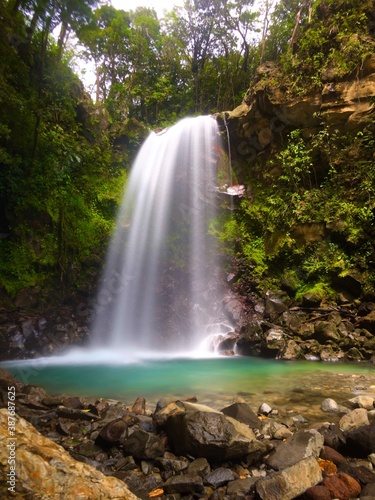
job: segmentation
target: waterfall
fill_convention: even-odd
[[[185,118],[173,126],[159,133],[151,133],[140,150],[132,168],[116,223],[116,227],[108,250],[102,284],[98,294],[93,325],[92,346],[137,354],[150,351],[171,352],[189,352],[206,336],[207,326],[218,310],[216,295],[218,281],[214,238],[209,232],[209,224],[215,213],[216,169],[219,147],[219,137],[216,120],[206,115],[195,118]]]

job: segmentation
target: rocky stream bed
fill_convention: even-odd
[[[1,498],[52,499],[146,499],[177,500],[181,499],[242,500],[258,499],[269,500],[307,499],[326,500],[375,499],[375,414],[374,401],[375,391],[372,378],[362,379],[362,393],[342,402],[327,398],[320,402],[320,420],[313,423],[302,415],[269,405],[267,401],[259,401],[259,406],[252,408],[243,398],[233,397],[233,403],[223,408],[203,406],[193,397],[186,401],[160,400],[151,410],[142,396],[129,406],[115,400],[93,399],[49,394],[41,388],[23,384],[2,368],[0,374],[1,397],[0,428],[2,480],[0,486]],[[9,437],[9,416],[13,407],[8,402],[15,393],[16,436]],[[16,460],[14,493],[8,489],[11,484],[8,479],[10,453],[15,453]],[[8,447],[14,443],[14,452]]]

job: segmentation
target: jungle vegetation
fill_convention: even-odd
[[[119,10],[97,0],[0,0],[0,252],[1,296],[15,297],[21,290],[32,287],[47,295],[50,289],[67,290],[91,287],[98,275],[132,159],[149,130],[167,126],[184,116],[220,112],[237,107],[255,77],[257,67],[266,60],[280,64],[282,81],[272,83],[288,87],[291,96],[301,96],[321,85],[320,72],[328,57],[339,71],[346,73],[364,58],[373,37],[373,1],[325,0],[186,0],[183,7],[176,7],[159,19],[154,9]],[[373,284],[371,267],[374,257],[374,209],[375,179],[373,122],[350,138],[322,131],[307,143],[301,131],[292,131],[267,159],[268,166],[275,164],[284,171],[279,185],[264,181],[256,172],[264,167],[260,164],[246,174],[256,193],[254,200],[244,200],[235,215],[226,216],[217,229],[230,258],[242,263],[258,282],[277,287],[288,273],[295,278],[295,268],[299,268],[297,289],[315,285],[318,280],[328,287],[331,274],[359,267]],[[340,210],[346,231],[335,241],[301,249],[291,235],[291,228],[299,221],[328,221],[334,210]],[[92,87],[85,89],[80,79],[84,62],[92,66],[95,76]],[[317,17],[317,9],[336,4],[334,19],[327,23]],[[328,164],[326,176],[315,176],[316,164],[324,158]],[[270,236],[276,229],[284,234],[270,250]],[[283,262],[284,277],[275,271]]]

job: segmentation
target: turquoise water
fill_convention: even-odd
[[[375,393],[375,369],[373,365],[308,362],[289,362],[236,356],[228,358],[188,359],[189,358],[147,360],[131,363],[123,363],[111,364],[87,360],[83,364],[74,359],[64,365],[64,358],[60,358],[5,362],[1,364],[23,382],[44,387],[50,394],[59,393],[95,398],[115,399],[131,405],[138,396],[144,396],[151,410],[161,397],[173,400],[195,396],[199,403],[206,404],[218,409],[227,404],[231,404],[236,398],[241,397],[253,407],[265,402],[288,411],[316,412],[322,400],[331,396],[340,403],[359,393]]]

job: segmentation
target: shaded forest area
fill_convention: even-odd
[[[253,0],[189,0],[160,19],[153,10],[142,8],[126,12],[92,0],[0,0],[0,249],[1,299],[5,303],[29,288],[50,300],[53,289],[58,297],[61,291],[88,289],[96,283],[131,161],[149,130],[170,125],[186,115],[220,113],[240,105],[247,89],[260,83],[257,68],[267,60],[277,64],[278,72],[262,80],[264,87],[281,89],[286,98],[300,99],[322,86],[322,72],[329,60],[337,81],[343,80],[373,53],[374,1],[339,0],[264,0],[255,4]],[[256,288],[279,287],[282,281],[295,281],[294,292],[318,287],[328,293],[332,277],[356,269],[365,277],[367,288],[373,288],[375,181],[373,117],[357,131],[316,130],[313,138],[296,128],[288,130],[251,164],[241,156],[233,160],[240,181],[252,186],[252,195],[243,200],[235,215],[224,215],[215,228],[224,246],[230,248],[228,258],[256,280]],[[291,230],[301,222],[322,222],[327,213],[327,199],[331,199],[331,219],[340,220],[346,229],[337,239],[301,246]],[[90,96],[78,77],[78,61],[87,61],[95,68],[96,80]],[[270,234],[277,234],[276,227],[284,236],[271,241]],[[275,169],[282,172],[276,178],[268,173]]]

